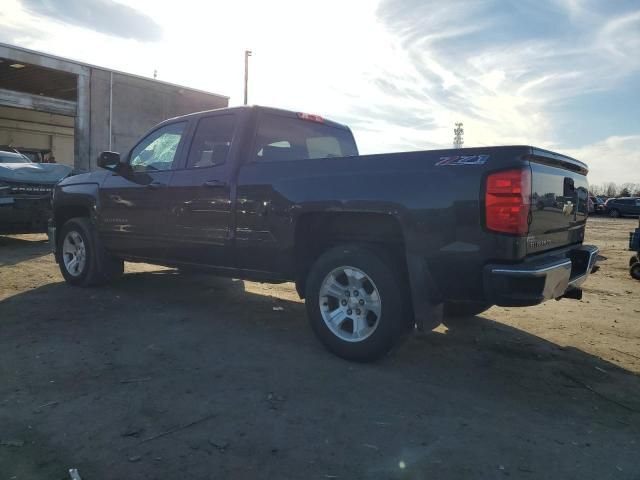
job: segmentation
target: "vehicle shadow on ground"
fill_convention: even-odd
[[[6,398],[4,421],[8,438],[35,435],[24,427],[32,424],[32,410],[22,412],[20,405],[46,405],[53,397],[61,406],[38,418],[37,433],[55,459],[41,467],[32,467],[30,461],[40,453],[34,445],[17,452],[0,450],[0,463],[45,479],[60,473],[73,462],[94,478],[100,478],[107,469],[114,478],[122,478],[131,468],[126,459],[150,458],[143,468],[147,475],[174,478],[192,471],[194,479],[229,473],[212,468],[264,468],[264,478],[283,476],[275,451],[293,451],[286,467],[298,472],[349,464],[343,478],[356,478],[364,472],[374,478],[401,478],[388,461],[398,455],[416,472],[438,473],[440,468],[420,445],[436,445],[452,431],[480,422],[468,441],[483,441],[504,452],[520,441],[525,449],[533,437],[546,445],[548,437],[562,443],[548,445],[547,458],[561,444],[570,444],[575,425],[611,432],[638,432],[640,384],[639,377],[578,349],[562,347],[518,329],[491,320],[491,314],[451,321],[433,333],[415,335],[387,358],[374,364],[352,364],[334,357],[320,346],[307,326],[303,303],[246,291],[244,281],[166,270],[126,274],[118,283],[97,289],[80,289],[56,282],[0,301],[0,365],[21,365],[16,375],[8,370],[0,398]],[[223,440],[211,439],[211,430],[194,428],[187,433],[153,441],[153,446],[137,447],[139,441],[203,416],[216,411],[215,432]],[[354,464],[351,440],[355,435],[369,450],[391,441],[377,458],[366,467]],[[542,455],[539,466],[533,459],[527,467],[545,469],[550,478],[560,478]],[[475,458],[456,457],[459,479]],[[37,359],[36,352],[61,352],[50,360]],[[228,441],[233,456],[215,460]],[[466,437],[459,436],[446,448],[461,449]],[[153,462],[152,458],[173,459],[173,463]],[[28,394],[14,393],[23,389],[28,378]],[[66,447],[71,437],[78,450]],[[539,432],[533,418],[546,428]],[[618,450],[622,462],[628,453]]]
[[[46,238],[40,238],[28,239],[11,236],[0,235],[0,267],[15,265],[24,261],[39,257],[44,256],[49,254],[48,241]]]

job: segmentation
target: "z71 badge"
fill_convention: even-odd
[[[484,165],[487,161],[489,159],[489,155],[469,155],[467,156],[456,156],[440,157],[439,161],[434,166],[457,165]]]

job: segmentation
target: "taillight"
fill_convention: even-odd
[[[297,113],[298,118],[319,123],[324,123],[324,118],[319,115],[304,113],[301,112]]]
[[[530,210],[531,186],[531,173],[529,168],[502,171],[491,174],[487,177],[485,200],[485,210],[486,228],[497,232],[524,235],[528,232],[528,218]]]

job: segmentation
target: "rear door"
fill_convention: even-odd
[[[640,200],[633,198],[626,199],[620,200],[621,208],[621,213],[624,215],[629,215],[634,216],[640,214]]]
[[[290,238],[292,234],[291,213],[296,207],[293,203],[295,199],[288,198],[280,193],[279,188],[283,183],[293,181],[291,171],[304,172],[306,160],[357,155],[358,151],[352,133],[346,127],[323,120],[320,116],[277,111],[261,111],[258,116],[254,143],[239,173],[237,183],[236,231],[236,252],[237,264],[240,268],[273,272],[282,272],[286,267],[282,258],[290,258],[287,252],[292,246]]]
[[[527,242],[527,253],[529,254],[577,243],[583,241],[586,221],[588,214],[588,184],[586,176],[587,172],[586,165],[573,159],[557,154],[534,148],[530,160],[532,175],[532,201],[531,212]]]
[[[180,159],[187,122],[183,121],[162,126],[144,137],[132,150],[128,159],[130,169],[121,173],[115,173],[108,175],[99,190],[100,210],[99,226],[105,246],[109,249],[131,255],[152,258],[162,258],[165,247],[167,212],[167,187],[173,174],[173,169]]]
[[[168,246],[167,257],[172,260],[193,263],[200,263],[217,266],[233,266],[233,250],[231,242],[232,211],[231,190],[229,181],[231,150],[238,120],[236,113],[225,112],[201,117],[197,120],[190,145],[186,149],[186,162],[174,172],[169,187],[169,203],[167,223]]]

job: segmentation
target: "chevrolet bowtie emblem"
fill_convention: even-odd
[[[571,202],[570,201],[563,205],[563,214],[566,216],[568,216],[572,214],[574,210],[575,205]]]

